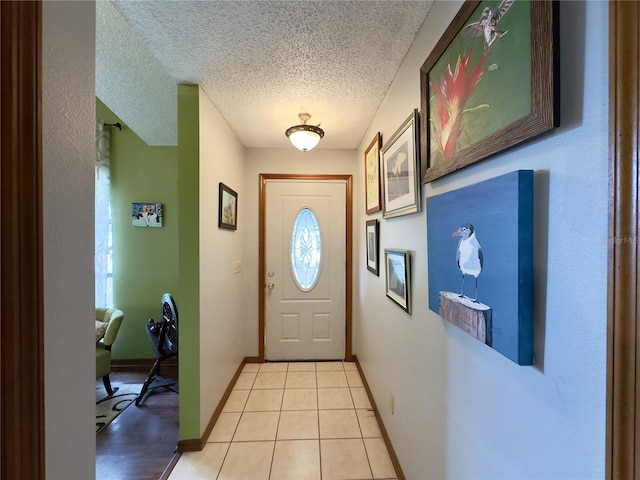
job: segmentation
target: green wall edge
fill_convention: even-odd
[[[178,86],[178,179],[179,219],[178,248],[179,270],[179,286],[176,297],[180,318],[179,334],[180,338],[179,363],[180,393],[180,440],[199,439],[201,435],[200,428],[200,351],[199,329],[200,325],[199,298],[200,283],[199,278],[199,87],[195,85],[182,85]]]

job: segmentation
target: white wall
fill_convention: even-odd
[[[95,478],[94,391],[95,371],[93,338],[94,298],[93,256],[94,248],[94,201],[95,119],[94,73],[95,7],[94,2],[42,2],[42,43],[43,92],[42,96],[43,136],[44,283],[45,349],[45,422],[46,478],[63,480]]]
[[[244,272],[234,273],[234,262],[243,260],[243,237],[248,222],[245,216],[246,206],[244,175],[244,163],[245,149],[201,88],[199,92],[199,115],[200,159],[199,186],[200,198],[200,321],[200,432],[204,431],[216,407],[244,356],[243,326],[242,315],[245,296],[243,289]],[[218,185],[220,181],[238,193],[238,227],[236,231],[218,228]]]
[[[604,477],[607,247],[608,151],[608,59],[607,2],[561,3],[561,126],[552,133],[425,186],[422,198],[434,195],[520,169],[535,169],[535,367],[519,367],[427,309],[426,212],[381,222],[381,247],[402,247],[414,251],[413,292],[413,315],[408,316],[384,297],[384,274],[377,278],[365,269],[363,229],[357,229],[355,252],[357,289],[356,310],[357,352],[407,479],[583,479]],[[420,101],[419,68],[458,9],[461,2],[436,2],[360,146],[359,158],[377,130],[387,139]],[[366,216],[358,204],[356,226],[375,216]],[[395,414],[390,414],[389,391],[395,395]],[[363,164],[358,162],[358,180],[363,177]]]
[[[241,213],[247,218],[243,225],[244,257],[244,289],[245,294],[244,305],[244,348],[247,356],[258,356],[258,319],[259,313],[258,298],[261,282],[258,276],[259,260],[258,235],[259,175],[264,173],[313,174],[346,174],[354,176],[354,190],[353,195],[354,213],[364,202],[364,194],[357,186],[359,182],[355,177],[360,159],[355,150],[336,150],[317,148],[309,152],[301,152],[292,147],[287,149],[247,149],[244,184],[245,198],[244,204],[250,206]],[[354,230],[358,229],[358,224],[354,222]]]

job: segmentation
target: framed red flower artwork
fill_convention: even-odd
[[[559,125],[558,80],[557,1],[467,0],[421,67],[421,110],[423,117],[420,128],[422,183],[427,183],[550,130]]]

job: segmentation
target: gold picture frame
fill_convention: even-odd
[[[381,210],[381,194],[380,171],[380,157],[381,135],[378,131],[372,140],[365,151],[364,156],[365,190],[365,207],[367,215]]]

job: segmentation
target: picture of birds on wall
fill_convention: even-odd
[[[502,0],[496,9],[492,10],[490,6],[485,6],[482,12],[480,19],[467,25],[463,30],[463,35],[469,37],[482,36],[484,39],[484,44],[485,50],[491,47],[492,44],[507,33],[507,31],[502,31],[497,27],[501,19],[513,4],[515,0]]]
[[[531,10],[529,2],[509,0],[488,0],[480,2],[465,24],[430,70],[428,76],[428,93],[430,152],[430,166],[451,160],[459,153],[503,128],[529,112],[531,95],[530,66],[525,60],[530,51],[531,43]]]
[[[520,170],[426,199],[427,217],[428,270],[429,285],[428,307],[435,312],[473,337],[520,365],[531,365],[533,361],[533,170]]]

